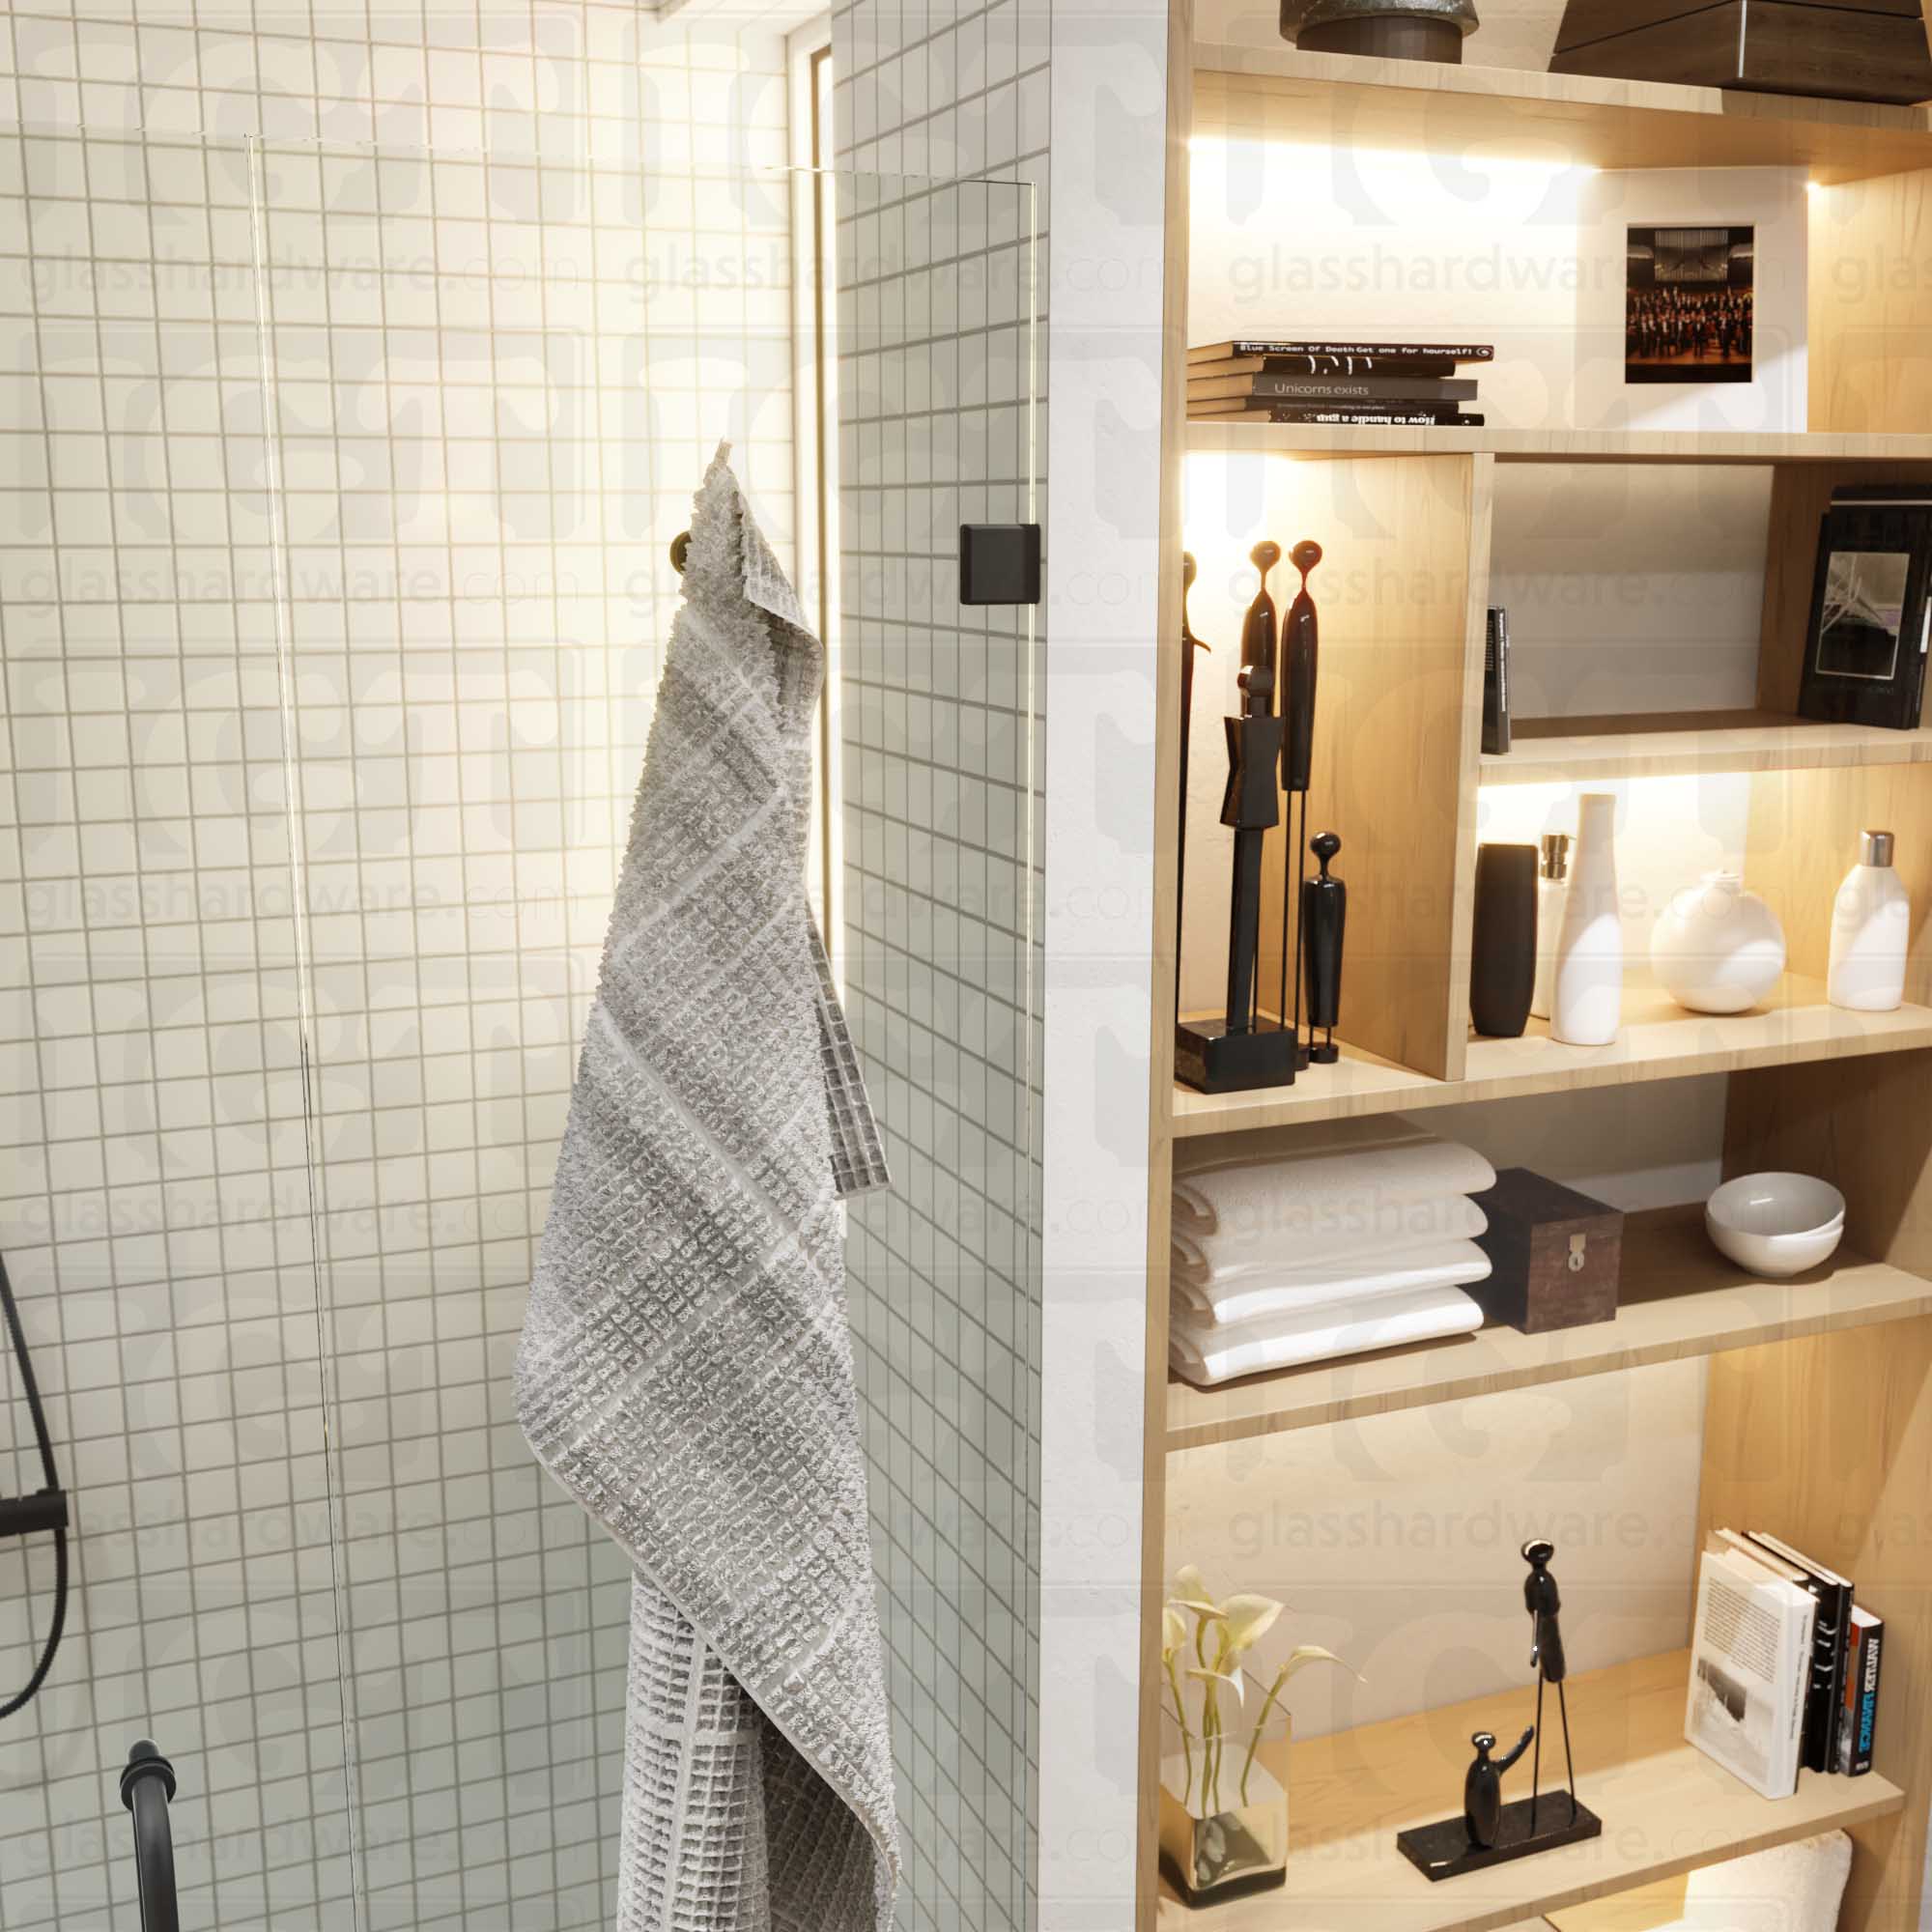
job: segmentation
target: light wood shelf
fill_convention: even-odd
[[[1293,48],[1200,43],[1194,49],[1194,130],[1196,137],[1244,132],[1369,150],[1466,154],[1610,169],[1803,166],[1810,180],[1827,186],[1932,166],[1932,119],[1924,109],[1466,65],[1441,65],[1302,52]]]
[[[1592,430],[1517,430],[1489,426],[1473,429],[1278,424],[1260,420],[1193,418],[1185,425],[1188,453],[1268,454],[1308,458],[1488,454],[1504,463],[1697,464],[1740,467],[1862,462],[1932,464],[1932,436],[1805,433],[1726,433]]]
[[[1170,1453],[1341,1421],[1932,1314],[1932,1281],[1843,1249],[1825,1266],[1792,1282],[1765,1282],[1746,1274],[1714,1249],[1704,1230],[1701,1208],[1633,1214],[1626,1223],[1620,1311],[1613,1321],[1534,1337],[1500,1326],[1446,1341],[1253,1378],[1207,1391],[1174,1378],[1168,1390],[1167,1445]]]
[[[1636,778],[1854,768],[1932,762],[1932,730],[1896,731],[1873,726],[1815,723],[1770,710],[1516,721],[1511,753],[1481,756],[1480,782],[1486,786],[1585,782]]]
[[[1801,1773],[1797,1794],[1780,1802],[1764,1801],[1682,1739],[1689,1654],[1680,1651],[1571,1677],[1568,1693],[1580,1796],[1605,1822],[1602,1837],[1434,1885],[1396,1851],[1397,1830],[1456,1813],[1474,1730],[1520,1725],[1533,1716],[1533,1689],[1526,1688],[1301,1743],[1271,1754],[1290,1793],[1290,1859],[1286,1888],[1190,1913],[1164,1883],[1156,1921],[1164,1932],[1497,1932],[1529,1918],[1662,1880],[1667,1876],[1900,1811],[1904,1794],[1878,1772],[1857,1778]],[[1528,1781],[1519,1768],[1510,1795],[1526,1794]]]
[[[1212,1096],[1177,1087],[1173,1103],[1173,1134],[1186,1138],[1470,1102],[1590,1089],[1932,1047],[1932,1009],[1910,1004],[1890,1013],[1856,1013],[1830,1007],[1816,980],[1788,974],[1767,1008],[1730,1018],[1688,1013],[1656,988],[1631,988],[1625,995],[1625,1026],[1616,1044],[1603,1048],[1572,1047],[1550,1039],[1547,1023],[1534,1020],[1521,1039],[1470,1039],[1463,1079],[1443,1082],[1346,1047],[1339,1065],[1309,1070],[1293,1087]]]

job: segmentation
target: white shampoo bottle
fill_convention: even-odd
[[[1624,954],[1614,846],[1616,800],[1610,793],[1586,793],[1578,800],[1578,828],[1557,944],[1550,1018],[1551,1037],[1566,1044],[1596,1047],[1614,1043],[1621,1027]]]
[[[1567,897],[1571,841],[1569,834],[1548,834],[1542,838],[1537,896],[1537,960],[1530,1012],[1533,1016],[1548,1020],[1551,1016],[1554,989],[1556,949]]]
[[[1902,1006],[1911,923],[1909,896],[1893,867],[1894,838],[1889,831],[1867,831],[1863,836],[1862,859],[1845,877],[1834,902],[1829,954],[1828,999],[1834,1007],[1862,1011],[1889,1011]]]

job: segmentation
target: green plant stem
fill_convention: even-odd
[[[1290,1676],[1290,1666],[1284,1665],[1270,1689],[1255,1720],[1241,1772],[1239,1789],[1241,1804],[1247,1804],[1249,1779],[1260,1739],[1266,1719]]]
[[[1166,1661],[1166,1668],[1174,1697],[1182,1745],[1185,1775],[1182,1798],[1183,1806],[1191,1803],[1192,1772],[1192,1754],[1182,1691],[1174,1657],[1170,1654]]]

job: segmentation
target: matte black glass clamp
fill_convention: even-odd
[[[142,1932],[181,1932],[169,1807],[178,1787],[173,1768],[152,1741],[141,1740],[134,1745],[118,1782],[122,1801],[132,1816]]]

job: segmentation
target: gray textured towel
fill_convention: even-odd
[[[696,499],[684,582],[519,1353],[516,1393],[524,1431],[548,1470],[623,1545],[635,1566],[618,1932],[867,1932],[890,1923],[897,1868],[890,1747],[836,1197],[885,1181],[880,1147],[803,890],[810,807],[810,743],[823,655],[720,449]]]

